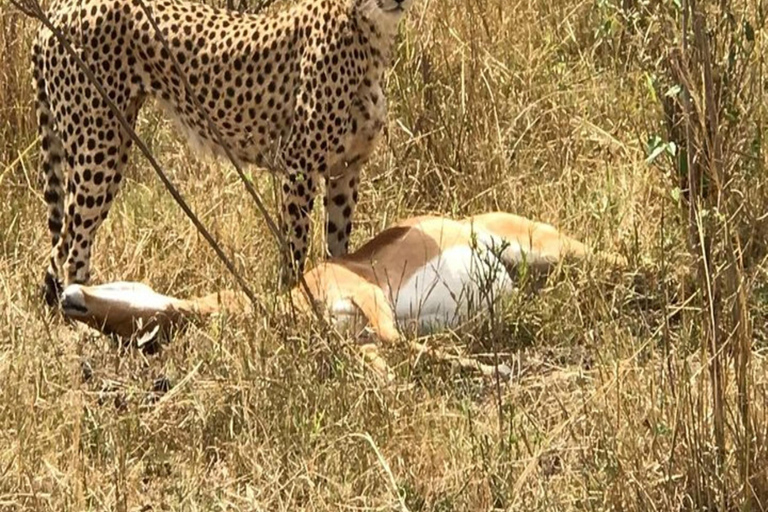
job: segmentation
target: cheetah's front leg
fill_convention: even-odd
[[[350,235],[352,230],[353,217],[358,198],[359,175],[363,164],[363,159],[359,158],[349,164],[340,163],[337,169],[333,169],[326,183],[326,194],[324,201],[326,212],[326,243],[328,252],[332,258],[348,253]]]
[[[333,164],[327,184],[325,202],[327,215],[326,224],[326,240],[328,251],[332,257],[347,254],[349,246],[349,240],[353,225],[353,217],[358,198],[358,188],[360,181],[360,173],[363,166],[370,158],[379,140],[386,116],[386,102],[378,81],[370,81],[358,90],[357,96],[351,103],[349,129],[344,139],[344,154],[341,160]]]
[[[308,249],[308,242],[310,234],[310,216],[314,203],[319,175],[314,172],[308,174],[300,171],[291,171],[284,180],[283,187],[283,209],[281,217],[281,228],[288,246],[284,255],[280,278],[280,288],[288,288],[297,282],[299,274],[303,271]]]

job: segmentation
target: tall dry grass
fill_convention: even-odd
[[[33,22],[20,13],[10,11],[2,4],[3,14],[0,23],[0,54],[2,61],[0,68],[0,165],[4,169],[18,160],[22,155],[29,158],[33,149],[29,147],[32,142],[33,124],[29,112],[29,102],[33,96],[28,61],[30,38],[26,36],[32,27]]]
[[[398,386],[385,388],[337,341],[323,339],[310,325],[270,327],[258,316],[240,322],[226,318],[179,336],[154,356],[48,318],[36,290],[47,254],[44,213],[35,173],[36,150],[25,151],[34,138],[27,53],[34,24],[2,5],[0,222],[0,510],[373,510],[761,510],[768,507],[766,360],[768,297],[765,239],[765,6],[759,2],[686,2],[597,1],[419,0],[403,25],[387,89],[391,107],[386,140],[366,170],[354,241],[355,246],[396,219],[422,212],[458,215],[500,208],[547,221],[595,246],[623,252],[632,264],[623,276],[599,268],[567,269],[539,293],[514,296],[488,321],[431,340],[481,353],[496,351],[517,370],[510,383],[490,382],[406,355],[400,347],[384,347],[387,360],[397,364]],[[130,177],[98,239],[94,280],[145,280],[159,290],[183,296],[235,284],[138,154],[131,161]],[[192,157],[166,121],[150,108],[139,120],[139,131],[203,220],[262,294],[275,290],[278,256],[272,238],[228,165]],[[272,178],[257,175],[256,182],[275,210]],[[173,388],[158,400],[163,381],[167,377]]]

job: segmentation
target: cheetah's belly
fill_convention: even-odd
[[[166,90],[152,91],[162,109],[176,123],[193,148],[212,153],[218,156],[225,156],[220,142],[227,145],[236,158],[245,163],[251,163],[270,168],[276,159],[278,152],[288,137],[293,121],[295,98],[292,94],[264,91],[239,89],[232,86],[223,85],[223,93],[217,92],[217,79],[212,79],[209,70],[189,74],[188,78],[198,83],[213,83],[213,86],[195,86],[197,100],[218,132],[218,137],[211,128],[208,121],[186,92],[172,97]],[[286,79],[289,84],[293,81]]]
[[[163,44],[155,39],[153,28],[138,27],[132,41],[131,50],[138,62],[135,67],[144,93],[157,99],[159,106],[175,122],[191,146],[220,156],[224,154],[221,142],[242,162],[270,167],[279,149],[284,145],[293,125],[299,79],[299,64],[304,45],[297,43],[291,19],[286,15],[276,17],[269,33],[254,41],[254,36],[262,33],[263,27],[250,18],[223,18],[209,14],[215,22],[212,29],[207,24],[195,25],[197,18],[174,25],[172,21],[158,20],[158,25],[163,32],[189,87],[183,83]],[[170,20],[186,19],[186,15],[180,11],[175,17],[171,12]],[[186,30],[185,22],[193,25],[192,30]],[[168,10],[179,8],[175,3]],[[195,10],[208,8],[193,6]]]

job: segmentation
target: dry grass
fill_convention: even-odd
[[[751,356],[742,366],[731,365],[729,344],[723,344],[722,408],[715,411],[698,287],[687,245],[687,216],[678,203],[672,159],[663,156],[649,166],[646,141],[655,134],[667,140],[660,92],[649,83],[667,77],[661,56],[676,44],[663,9],[654,3],[558,0],[419,0],[403,27],[388,87],[391,109],[386,142],[366,170],[354,241],[355,246],[396,219],[418,213],[466,214],[499,208],[550,222],[586,242],[626,254],[633,268],[621,277],[598,269],[569,269],[538,295],[513,297],[488,323],[435,338],[435,342],[461,345],[475,352],[497,351],[516,366],[516,375],[509,384],[489,382],[422,359],[409,359],[399,347],[386,347],[387,360],[398,363],[398,386],[382,387],[341,344],[326,341],[305,325],[274,328],[262,318],[220,322],[184,333],[155,356],[117,347],[111,340],[48,318],[37,293],[48,245],[34,147],[27,51],[35,25],[0,3],[0,380],[0,510],[490,510],[651,510],[768,508],[768,362],[761,353],[768,341],[768,265],[765,261],[765,76],[762,70],[766,32],[753,21],[757,50],[744,63],[753,76],[733,117],[722,119],[723,129],[751,134],[748,156],[727,147],[743,209],[731,218],[745,248],[742,280],[747,299]],[[139,155],[134,155],[126,186],[97,240],[94,281],[144,280],[160,291],[182,296],[235,285]],[[194,158],[156,111],[146,108],[138,128],[194,208],[262,294],[275,289],[278,257],[272,238],[228,165]],[[749,436],[744,437],[734,367],[746,372]],[[158,402],[148,400],[149,392],[160,375],[174,385]],[[724,411],[725,451],[719,458],[713,418]],[[255,181],[274,207],[272,178],[259,175]],[[751,17],[764,6],[750,2],[744,7]]]

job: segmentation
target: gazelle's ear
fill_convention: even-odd
[[[370,283],[356,288],[352,296],[348,297],[352,304],[359,309],[366,318],[370,327],[378,339],[387,343],[393,343],[399,341],[401,337],[396,325],[393,311],[381,288]],[[376,342],[362,345],[360,349],[366,362],[387,382],[394,381],[394,374],[389,366],[379,353]]]
[[[370,284],[356,288],[353,295],[349,297],[353,304],[361,311],[368,321],[371,328],[379,339],[387,343],[393,343],[401,340],[401,335],[397,328],[393,310],[382,289],[377,286]]]
[[[142,348],[159,342],[161,326],[156,317],[154,317],[145,322],[139,319],[136,332],[134,336],[138,347]]]

